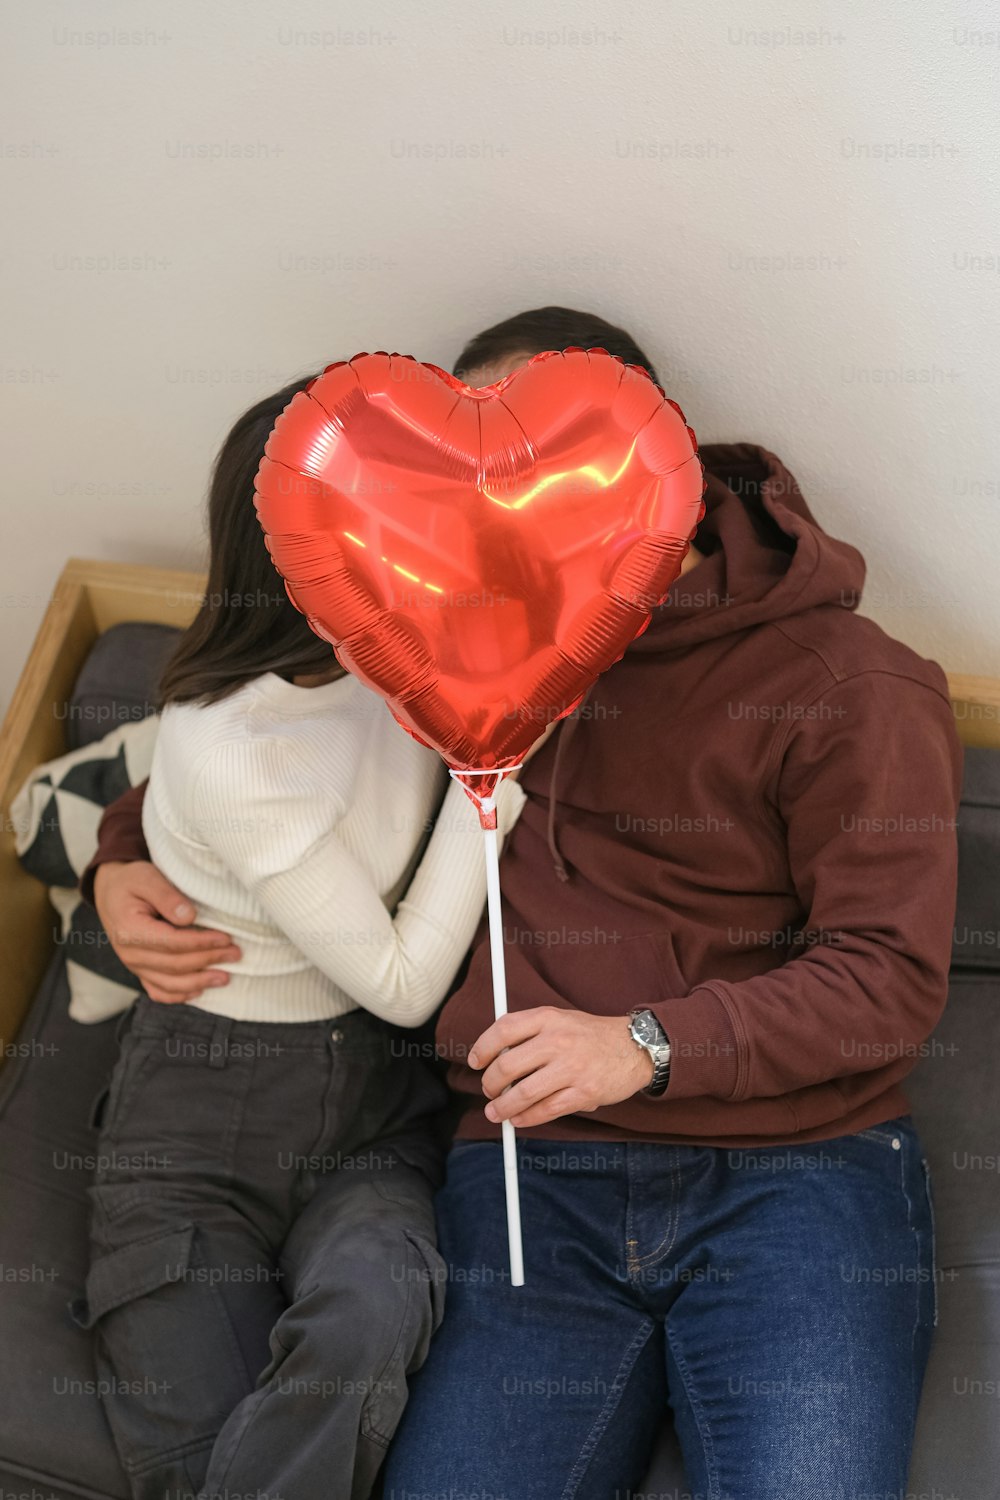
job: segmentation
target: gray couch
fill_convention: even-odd
[[[3,1496],[58,1500],[74,1497],[128,1497],[93,1382],[89,1337],[70,1321],[65,1305],[83,1282],[86,1257],[86,1193],[95,1141],[90,1109],[107,1081],[115,1053],[115,1022],[84,1028],[68,1020],[64,959],[55,955],[0,1078],[0,1490]],[[923,1399],[911,1490],[927,1500],[989,1500],[1000,1495],[1000,1096],[997,1084],[1000,1043],[1000,751],[969,750],[960,825],[961,873],[950,1008],[912,1076],[911,1097],[932,1168],[936,1207],[940,1320]],[[78,701],[88,711],[70,716],[76,744],[96,737],[150,699],[149,689],[167,642],[162,627],[120,627],[98,643],[78,683]],[[646,1500],[680,1500],[687,1492],[669,1421],[665,1420],[656,1459],[641,1492]]]

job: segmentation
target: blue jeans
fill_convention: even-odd
[[[848,1500],[902,1496],[935,1312],[932,1218],[925,1161],[910,1118],[806,1147],[730,1149],[677,1145],[520,1141],[519,1150],[527,1285],[509,1286],[500,1151],[493,1143],[459,1143],[451,1151],[446,1185],[438,1199],[440,1245],[449,1273],[447,1313],[411,1395],[386,1466],[384,1500],[466,1496],[471,1500],[623,1500],[644,1476],[655,1434],[669,1405],[680,1439],[691,1500]]]

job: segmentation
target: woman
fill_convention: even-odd
[[[96,1328],[102,1392],[118,1450],[137,1500],[207,1493],[366,1497],[406,1401],[407,1376],[422,1362],[442,1309],[444,1268],[435,1246],[432,1192],[441,1174],[436,1119],[446,1092],[413,1045],[390,1044],[388,1024],[417,1028],[443,999],[470,944],[485,898],[485,877],[479,821],[464,791],[453,782],[414,873],[446,779],[440,759],[397,727],[383,702],[345,672],[291,604],[268,555],[253,505],[254,478],[269,431],[303,380],[258,403],[237,422],[219,454],[209,499],[210,567],[205,601],[164,674],[162,719],[144,810],[144,832],[154,859],[189,895],[204,920],[227,928],[242,950],[227,977],[187,1005],[167,1007],[141,996],[129,1019],[103,1122],[92,1218],[92,1261],[82,1322]],[[501,832],[511,827],[523,794],[508,780],[497,800]]]

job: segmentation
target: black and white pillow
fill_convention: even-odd
[[[24,869],[48,886],[50,899],[59,917],[70,992],[69,1014],[76,1020],[88,1024],[104,1020],[128,1008],[140,991],[134,976],[123,966],[112,949],[95,911],[82,897],[77,884],[97,849],[99,823],[105,807],[149,775],[159,720],[155,715],[117,728],[101,740],[42,765],[30,775],[11,806],[17,852]]]

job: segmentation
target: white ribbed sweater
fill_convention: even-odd
[[[361,1006],[402,1026],[420,1025],[443,999],[471,942],[486,897],[483,837],[474,806],[454,782],[440,802],[447,776],[438,756],[418,744],[397,725],[382,700],[349,675],[317,688],[298,687],[268,673],[214,706],[168,705],[162,716],[142,819],[152,860],[196,905],[200,924],[229,932],[243,951],[227,986],[208,990],[192,1004],[206,1011],[254,1022],[320,1020]],[[513,826],[525,798],[517,783],[505,779],[497,802],[501,835]],[[432,825],[433,831],[416,871],[415,860]]]

